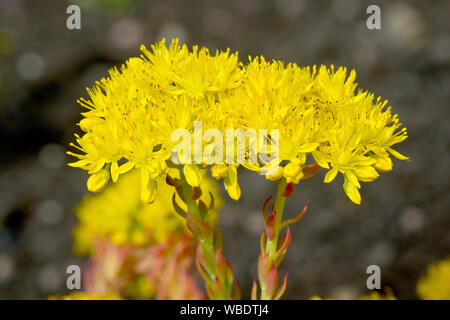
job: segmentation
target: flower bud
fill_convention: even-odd
[[[87,187],[89,191],[97,193],[102,191],[108,182],[110,177],[110,174],[108,169],[104,168],[90,176],[87,182]]]
[[[198,187],[200,184],[202,180],[202,178],[200,170],[197,165],[192,165],[186,164],[183,169],[186,180],[188,184],[194,187]]]
[[[299,159],[295,159],[291,161],[284,167],[283,174],[287,181],[287,182],[291,182],[298,183],[301,178],[302,180],[303,176],[303,172],[300,163],[298,160]]]
[[[146,185],[142,185],[141,194],[141,200],[145,203],[150,204],[154,202],[156,196],[157,186],[157,181],[151,178],[149,178],[147,183]]]
[[[216,179],[220,179],[225,178],[228,174],[228,168],[226,164],[216,164],[211,167],[211,175]]]

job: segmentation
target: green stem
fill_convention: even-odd
[[[181,181],[181,185],[184,201],[190,211],[196,220],[200,220],[201,221],[203,220],[200,211],[196,202],[192,199],[193,189],[186,181],[183,176],[183,178]]]
[[[207,215],[203,216],[196,200],[192,199],[193,189],[186,181],[183,176],[180,181],[183,198],[194,220],[194,223],[201,223],[208,228],[208,236],[206,236],[201,232],[194,234],[195,238],[200,246],[204,259],[199,259],[200,264],[206,274],[201,276],[207,277],[205,279],[208,290],[209,297],[213,300],[217,299],[226,300],[232,298],[233,281],[233,277],[226,277],[221,274],[218,274],[218,266],[216,264],[216,252],[221,248],[216,248],[214,241],[214,228],[209,224]],[[219,280],[219,285],[215,285],[213,284]]]
[[[283,177],[279,182],[277,186],[277,192],[274,205],[274,211],[276,212],[274,232],[274,236],[272,240],[267,239],[267,245],[266,247],[269,254],[269,259],[273,261],[272,259],[276,252],[278,247],[278,242],[279,236],[282,226],[282,220],[286,199],[283,195],[285,189],[287,185],[286,181]]]
[[[285,205],[286,198],[283,194],[287,185],[285,178],[283,178],[278,181],[277,186],[277,192],[274,204],[274,210],[276,213],[275,217],[274,234],[272,240],[266,237],[265,246],[265,252],[262,252],[262,254],[268,254],[268,258],[266,267],[268,272],[272,265],[275,264],[275,255],[278,249],[278,244],[280,232],[283,227],[283,213]],[[261,300],[269,300],[273,299],[273,292],[269,292],[267,286],[266,282],[260,279],[261,295]]]

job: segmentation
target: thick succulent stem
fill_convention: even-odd
[[[279,235],[282,227],[282,221],[283,213],[286,201],[286,197],[283,194],[286,188],[287,184],[285,179],[281,179],[277,185],[277,192],[274,205],[275,221],[273,229],[273,238],[271,239],[267,238],[267,245],[266,243],[267,250],[268,254],[269,252],[269,257],[274,257],[277,250],[278,244]]]
[[[240,290],[238,281],[234,286],[234,275],[230,264],[223,255],[222,250],[222,238],[221,233],[217,225],[211,225],[210,214],[213,208],[208,208],[202,200],[198,199],[202,192],[199,186],[194,188],[187,183],[183,176],[176,183],[176,189],[180,197],[185,203],[188,209],[185,214],[180,213],[186,220],[187,225],[189,229],[193,234],[197,242],[196,261],[197,268],[205,281],[208,294],[210,299],[215,300],[219,300],[240,299]]]
[[[306,205],[302,212],[295,218],[283,221],[283,213],[286,200],[293,192],[293,184],[288,182],[283,178],[277,182],[277,192],[271,214],[267,214],[267,207],[271,197],[266,200],[263,207],[263,212],[266,223],[265,229],[261,237],[261,252],[258,261],[258,277],[261,293],[261,300],[280,299],[286,289],[287,281],[287,274],[283,279],[280,286],[278,286],[279,282],[278,273],[277,269],[284,257],[291,240],[291,235],[289,227],[280,240],[281,229],[290,224],[297,222],[306,212],[308,205]],[[257,299],[257,284],[255,280],[253,287],[252,294],[252,299]]]

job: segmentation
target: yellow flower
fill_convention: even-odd
[[[319,100],[324,107],[333,117],[334,121],[326,121],[327,130],[333,134],[328,135],[326,144],[322,142],[317,151],[313,152],[313,156],[319,165],[327,169],[331,166],[324,180],[327,184],[333,180],[338,172],[344,174],[344,190],[352,201],[359,204],[361,200],[358,188],[361,188],[359,181],[368,182],[376,179],[379,175],[376,169],[382,172],[392,170],[392,163],[388,153],[401,160],[408,159],[391,148],[395,144],[407,139],[406,128],[398,130],[401,126],[396,115],[392,115],[390,108],[385,109],[387,101],[381,102],[380,97],[374,102],[373,94],[361,91],[355,92],[356,86],[353,82],[356,75],[353,70],[345,81],[346,68],[339,68],[335,73],[333,66],[330,71],[321,66],[317,78],[318,85],[317,87]]]
[[[417,284],[417,292],[420,298],[424,300],[450,300],[450,257],[443,260],[433,263],[428,266],[426,274],[420,278]]]
[[[99,192],[102,191],[108,182],[110,177],[109,171],[106,169],[101,169],[101,170],[91,175],[87,182],[87,186],[89,191],[95,192]]]
[[[237,180],[237,166],[230,165],[229,167],[228,165],[228,173],[226,178],[224,178],[224,184],[227,191],[229,195],[232,199],[237,200],[239,199],[241,194],[241,190]]]
[[[382,294],[377,291],[372,291],[368,294],[360,296],[357,300],[397,300],[397,299],[393,294],[391,289],[389,288],[385,288],[385,294]],[[309,300],[332,300],[332,298],[323,298],[317,295],[313,295]]]
[[[50,296],[49,295],[48,300],[122,300],[122,299],[118,294],[114,293],[102,295],[94,294],[90,294],[85,292],[77,291],[64,296]]]
[[[227,177],[228,173],[228,169],[227,165],[223,164],[216,164],[211,167],[211,174],[214,178],[219,179],[221,179]]]
[[[266,176],[269,180],[285,179],[294,183],[311,176],[306,159],[312,159],[321,167],[328,170],[323,181],[329,184],[340,172],[344,178],[343,188],[348,197],[356,204],[361,203],[360,183],[374,180],[383,172],[392,170],[391,155],[403,161],[408,158],[391,148],[407,138],[406,130],[384,101],[357,87],[355,70],[348,72],[346,68],[300,67],[293,63],[285,64],[280,61],[267,61],[262,57],[251,58],[245,66],[238,61],[238,54],[229,50],[211,55],[207,48],[194,47],[190,50],[176,39],[167,47],[164,40],[154,45],[148,50],[142,45],[142,57],[129,59],[120,70],[112,69],[108,78],[99,80],[94,88],[88,90],[89,100],[79,99],[80,104],[88,110],[78,125],[85,133],[81,136],[75,135],[80,154],[68,153],[80,159],[70,165],[87,170],[91,176],[88,181],[89,191],[100,192],[110,179],[118,182],[119,176],[134,168],[141,169],[141,199],[149,204],[155,199],[157,184],[172,168],[170,159],[173,152],[181,161],[181,166],[188,183],[194,187],[201,183],[198,170],[209,165],[211,148],[195,147],[195,123],[201,123],[203,130],[217,129],[225,135],[226,129],[255,130],[258,134],[256,156],[257,163],[248,162],[255,151],[247,144],[234,146],[235,151],[243,151],[245,163],[230,163],[225,155],[212,168],[213,177],[222,179],[231,198],[238,199],[241,193],[236,174],[239,165]],[[171,139],[176,129],[185,129],[192,140],[188,144],[194,152],[174,149],[180,143]],[[223,151],[231,140],[227,137],[223,141]],[[281,165],[279,169],[271,165]]]
[[[202,175],[200,169],[197,165],[190,165],[188,164],[184,166],[184,174],[186,178],[187,181],[191,186],[196,187],[200,185],[202,180]]]
[[[176,143],[171,139],[172,132],[177,129],[184,129],[192,131],[195,120],[202,121],[205,127],[215,128],[217,124],[226,120],[226,116],[217,111],[219,101],[235,88],[241,84],[242,70],[236,53],[224,52],[216,52],[213,57],[206,48],[193,47],[191,52],[186,45],[180,46],[178,39],[174,39],[168,49],[164,40],[152,46],[152,52],[142,46],[143,55],[139,58],[131,58],[119,70],[115,69],[110,70],[108,78],[101,79],[94,88],[87,90],[90,100],[80,99],[79,103],[89,111],[82,113],[84,119],[78,124],[85,134],[81,137],[76,135],[77,145],[70,144],[79,150],[80,154],[67,152],[80,160],[69,165],[87,170],[92,175],[88,182],[88,189],[94,192],[100,192],[109,180],[108,170],[113,181],[117,181],[120,175],[134,168],[142,169],[142,200],[147,203],[153,201],[156,187],[154,181],[163,178],[168,171],[167,162]],[[188,182],[198,186],[198,175],[188,174]],[[125,162],[120,166],[119,161]]]
[[[279,61],[267,62],[264,57],[251,59],[248,65],[244,66],[245,73],[243,85],[237,88],[233,95],[223,101],[226,110],[235,120],[234,126],[245,129],[279,129],[279,164],[285,163],[281,169],[265,177],[270,180],[275,180],[283,176],[289,182],[298,183],[304,176],[307,156],[311,155],[318,165],[328,170],[324,182],[330,183],[340,171],[344,177],[344,191],[353,202],[359,204],[361,200],[359,191],[361,187],[360,182],[368,182],[378,178],[380,172],[392,170],[390,155],[402,160],[408,159],[392,149],[392,146],[406,139],[406,130],[401,128],[397,115],[392,115],[390,107],[386,108],[387,101],[382,102],[380,98],[375,100],[373,94],[357,89],[356,72],[352,70],[348,77],[346,68],[338,68],[335,72],[334,65],[329,69],[322,65],[317,72],[316,67],[301,68],[294,64],[285,65]],[[260,159],[259,166],[253,169],[258,172],[268,164]]]
[[[360,300],[397,300],[397,298],[393,295],[392,290],[391,290],[388,288],[385,289],[386,293],[384,294],[382,294],[377,291],[372,291],[368,294],[362,296],[357,299]]]
[[[184,222],[175,212],[172,203],[173,188],[166,184],[165,180],[158,180],[158,189],[154,197],[155,201],[151,204],[146,204],[141,201],[142,194],[137,187],[141,178],[139,170],[135,169],[124,175],[116,184],[108,186],[100,195],[86,195],[75,209],[78,223],[74,231],[74,251],[81,256],[92,252],[92,242],[94,238],[104,239],[108,238],[114,245],[121,245],[132,244],[136,246],[159,243],[163,241],[172,233],[187,233]],[[206,204],[211,203],[210,191],[213,195],[215,209],[221,208],[222,202],[216,183],[212,179],[205,177],[205,173],[201,170],[202,181],[200,185],[204,192],[201,198]],[[187,209],[181,199],[176,198],[177,203],[183,210]]]
[[[303,177],[303,173],[301,165],[300,160],[296,158],[295,158],[291,161],[284,167],[283,174],[286,178],[286,180],[289,184],[291,182],[298,183],[301,178]]]
[[[314,295],[310,297],[309,300],[333,300],[330,298],[323,298],[317,295]]]

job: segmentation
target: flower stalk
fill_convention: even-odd
[[[277,192],[271,214],[268,214],[267,209],[272,196],[267,199],[263,206],[263,213],[266,225],[261,237],[261,250],[258,262],[258,277],[261,294],[260,295],[261,300],[276,300],[280,299],[286,290],[288,275],[286,274],[279,286],[279,281],[278,268],[284,257],[291,240],[291,233],[289,227],[280,239],[280,234],[283,228],[300,220],[307,211],[309,204],[306,205],[302,211],[297,217],[283,221],[283,213],[287,197],[293,193],[293,184],[286,181],[287,180],[283,178],[277,181]],[[257,283],[255,279],[253,284],[252,295],[253,300],[257,300]]]
[[[187,212],[184,212],[176,203],[174,194],[173,201],[174,207],[178,214],[184,218],[189,229],[197,242],[196,257],[195,262],[198,270],[205,282],[209,298],[213,300],[221,300],[240,299],[241,295],[239,282],[234,283],[234,273],[229,261],[223,256],[222,249],[223,244],[221,232],[217,225],[211,222],[210,214],[214,207],[214,199],[211,193],[211,202],[208,207],[200,198],[202,191],[200,187],[193,187],[187,183],[186,178],[183,173],[179,179],[174,179],[167,176],[167,183],[174,186],[176,191],[187,207]]]

